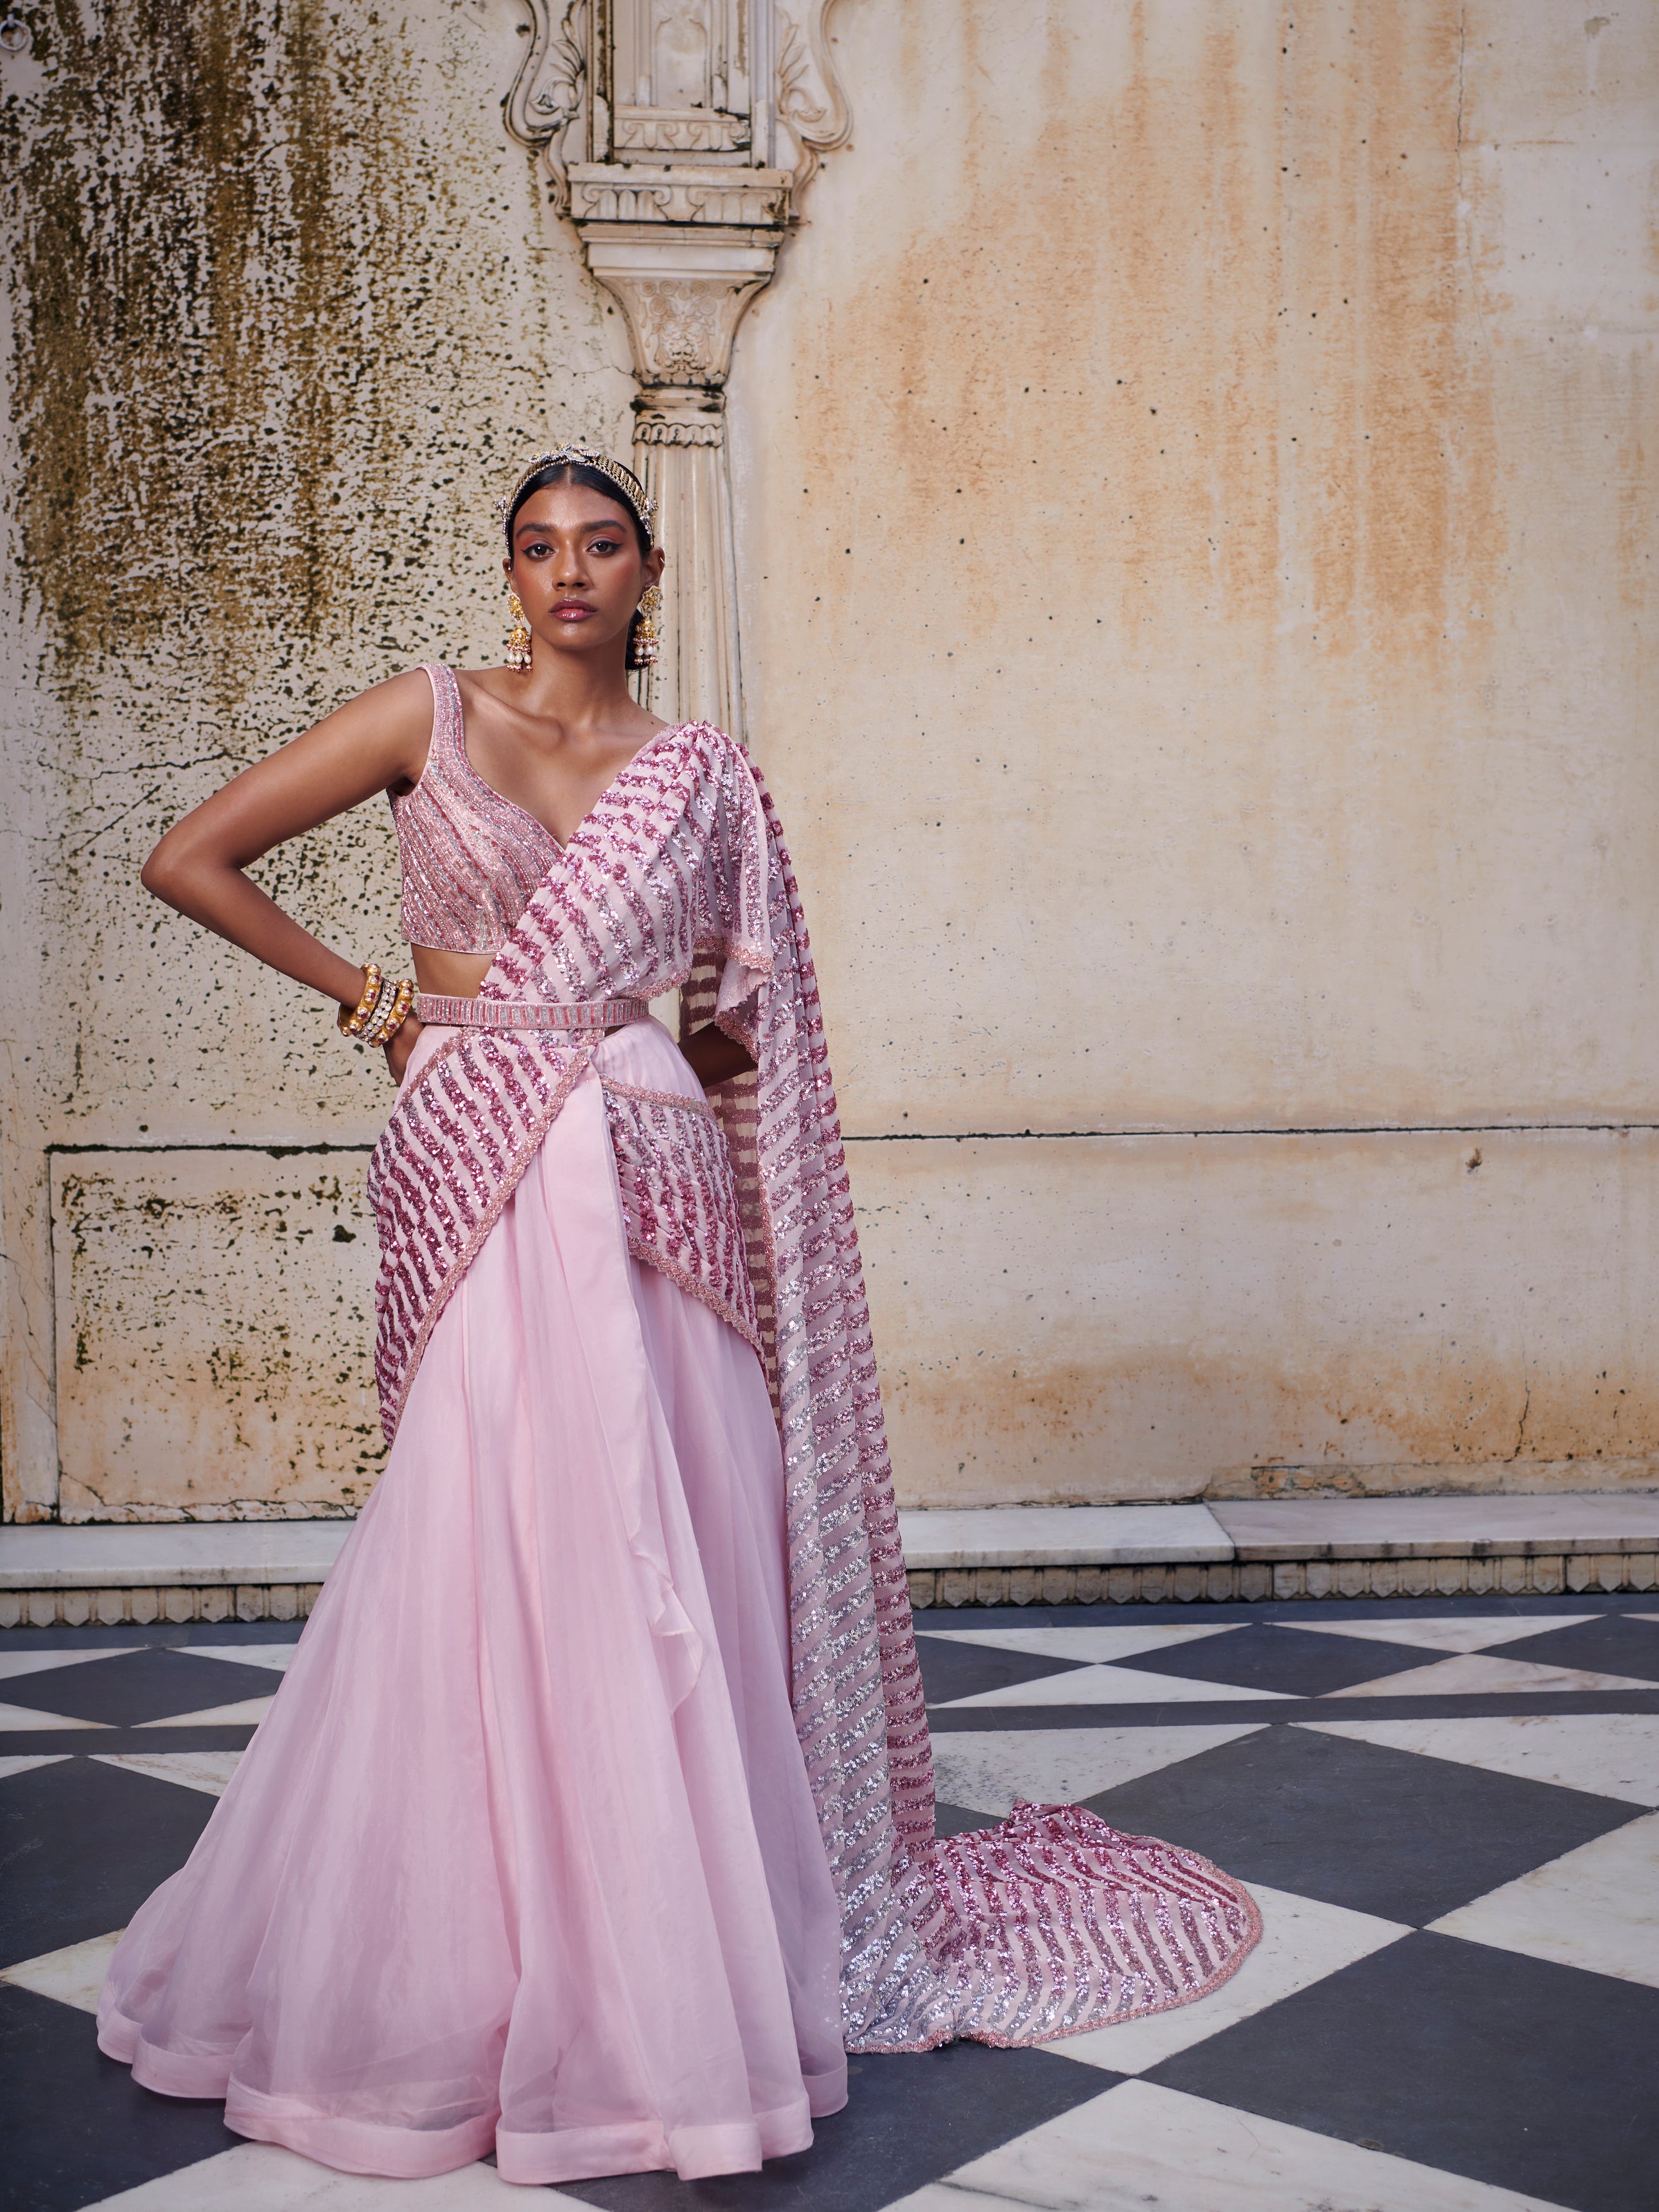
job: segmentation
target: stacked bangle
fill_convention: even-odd
[[[371,1045],[386,1046],[395,1036],[410,1012],[416,987],[411,980],[401,980],[394,986],[388,984],[381,1000],[380,1007],[364,1031],[365,1041]]]
[[[412,1006],[416,988],[412,981],[389,981],[378,964],[372,962],[366,965],[364,990],[355,1009],[340,1008],[337,1024],[342,1034],[373,1045],[386,1046],[402,1027]]]
[[[379,1005],[384,985],[383,970],[372,961],[366,965],[363,993],[355,1009],[349,1010],[342,1005],[337,1018],[337,1026],[342,1034],[353,1038],[362,1036]]]

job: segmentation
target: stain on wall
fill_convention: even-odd
[[[1411,0],[1390,8],[1048,0],[893,10],[848,0],[836,20],[856,137],[815,184],[809,224],[745,325],[732,382],[750,726],[790,828],[811,917],[869,1262],[902,1491],[908,1503],[1659,1482],[1650,1313],[1659,1289],[1643,1208],[1589,1209],[1568,1134],[1654,1125],[1659,1093],[1659,758],[1654,750],[1659,20],[1650,9],[1594,18],[1541,0]],[[1199,1203],[1135,1151],[1139,1131],[1215,1158]],[[1419,1183],[1410,1146],[1486,1148],[1486,1167]],[[1497,1129],[1510,1231],[1478,1237],[1465,1216],[1493,1176]],[[1450,1290],[1419,1314],[1411,1291],[1437,1251]],[[994,1200],[970,1204],[959,1162],[969,1138]],[[1413,1261],[1377,1214],[1397,1190]]]
[[[52,1163],[60,1449],[64,1468],[58,1517],[74,1521],[317,1517],[349,1512],[362,1504],[386,1457],[373,1380],[362,1354],[372,1336],[376,1244],[359,1152],[204,1151],[59,1153]]]
[[[59,1490],[47,1147],[369,1141],[390,1102],[381,1066],[336,1037],[326,1007],[147,899],[137,872],[161,830],[221,781],[354,693],[423,659],[499,659],[503,624],[492,500],[524,453],[552,434],[624,441],[633,387],[620,321],[583,271],[574,236],[550,213],[532,158],[506,138],[499,104],[521,57],[521,12],[507,0],[354,8],[290,0],[25,0],[30,51],[0,58],[0,205],[9,415],[3,469],[10,563],[1,734],[9,802],[0,830],[0,914],[20,954],[0,984],[7,1085],[0,1199],[7,1268],[3,1430],[7,1511],[27,1518],[55,1511]],[[395,957],[396,868],[388,809],[369,806],[272,856],[258,871],[268,889],[349,957]],[[76,1496],[131,1496],[94,1462],[64,1460]]]
[[[1596,93],[1553,5],[1345,7],[978,5],[846,13],[839,46],[858,104],[858,143],[815,184],[810,224],[746,324],[735,374],[745,619],[759,734],[814,879],[843,1101],[859,1129],[1347,1125],[1644,1116],[1659,1086],[1649,909],[1659,789],[1649,716],[1653,570],[1656,26],[1635,14],[1599,33]]]
[[[1653,1488],[1659,1460],[1659,1307],[1643,1294],[1659,1218],[1659,1136],[1649,1131],[1455,1135],[1208,1135],[854,1144],[851,1158],[889,1419],[907,1494],[919,1503],[996,1504],[1328,1494]]]

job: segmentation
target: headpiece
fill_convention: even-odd
[[[568,443],[537,457],[523,468],[507,495],[497,502],[497,512],[504,528],[513,507],[526,483],[546,469],[566,464],[580,465],[599,472],[612,481],[646,531],[647,539],[654,543],[653,524],[656,503],[631,470],[597,451]]]

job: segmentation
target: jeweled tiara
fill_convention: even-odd
[[[498,515],[504,528],[514,504],[526,483],[543,471],[563,464],[578,464],[603,473],[615,483],[645,528],[648,538],[654,542],[653,526],[656,503],[631,470],[598,451],[568,444],[536,457],[522,470],[507,495],[497,502]]]

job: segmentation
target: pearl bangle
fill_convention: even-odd
[[[405,979],[389,988],[380,1006],[364,1032],[366,1042],[383,1047],[389,1043],[404,1024],[411,1009],[416,988],[412,981]]]

